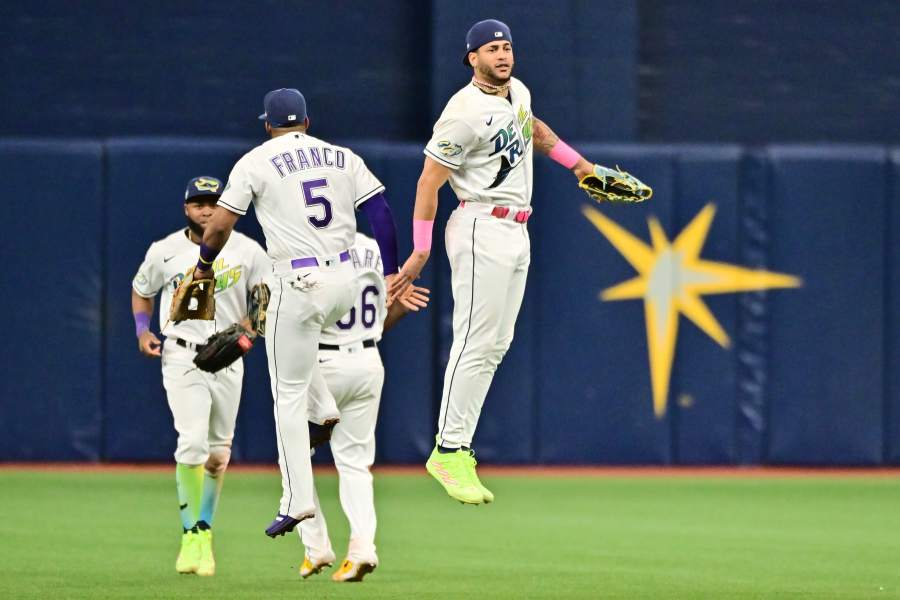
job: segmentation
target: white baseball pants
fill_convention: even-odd
[[[352,306],[359,292],[352,263],[348,261],[325,266],[292,270],[277,262],[268,283],[272,294],[267,313],[266,347],[274,404],[277,444],[283,491],[278,512],[298,519],[316,512],[309,447],[309,434],[307,420],[309,390],[315,377],[321,378],[316,359],[321,330],[337,322]]]
[[[192,466],[205,464],[211,453],[230,453],[240,399],[243,373],[243,363],[240,359],[228,367],[216,373],[207,373],[197,368],[193,363],[195,352],[175,344],[175,339],[169,338],[164,343],[161,359],[164,386],[178,436],[177,447],[174,455],[176,462]]]
[[[384,377],[384,369],[377,348],[363,348],[361,344],[342,346],[340,350],[320,350],[318,356],[322,373],[334,397],[340,412],[340,421],[333,430],[330,446],[338,472],[340,501],[351,529],[348,556],[353,560],[377,561],[375,543],[376,519],[371,471],[375,453],[375,429]],[[333,552],[328,533],[326,520],[316,498],[316,518],[300,522],[299,531],[307,553],[313,559],[322,559]]]
[[[449,448],[471,445],[482,407],[494,374],[512,341],[516,319],[522,303],[530,260],[530,240],[526,224],[490,216],[491,205],[468,203],[452,212],[446,228],[445,242],[452,273],[453,313],[453,341],[445,374],[442,397],[437,426],[439,444]]]

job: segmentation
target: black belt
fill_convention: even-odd
[[[175,338],[175,343],[178,345],[198,353],[203,348],[203,344],[197,344],[186,341],[180,338]]]
[[[334,350],[336,351],[341,349],[341,346],[331,344],[319,343],[318,347],[320,351],[321,350]],[[365,348],[372,348],[376,347],[376,343],[374,339],[367,339],[362,342],[362,346]]]

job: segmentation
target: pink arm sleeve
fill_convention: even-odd
[[[582,157],[582,156],[563,141],[559,140],[553,147],[549,153],[548,156],[556,162],[568,169],[572,169]]]

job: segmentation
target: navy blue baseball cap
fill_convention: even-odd
[[[264,98],[264,113],[260,115],[258,119],[267,121],[271,127],[291,127],[303,124],[307,117],[306,102],[304,96],[295,88],[280,88],[267,93]]]
[[[463,57],[463,65],[470,66],[468,59],[468,54],[477,50],[484,45],[499,40],[504,40],[512,43],[511,33],[509,27],[504,23],[500,21],[492,19],[483,20],[473,25],[469,30],[466,36],[466,51]]]
[[[185,203],[192,201],[199,201],[211,198],[218,198],[223,191],[223,185],[222,181],[215,177],[209,176],[200,176],[191,179],[187,185],[184,199]]]

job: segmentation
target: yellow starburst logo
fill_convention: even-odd
[[[701,260],[700,255],[715,214],[714,204],[707,204],[678,235],[673,242],[669,241],[658,219],[652,216],[648,219],[651,247],[591,206],[583,206],[582,213],[638,272],[638,276],[602,291],[599,297],[605,301],[643,299],[644,304],[654,412],[658,418],[665,414],[678,328],[679,314],[683,314],[725,349],[730,346],[730,339],[700,296],[708,294],[718,294],[775,288],[799,287],[803,282],[794,276],[761,270],[750,269],[726,263]]]

